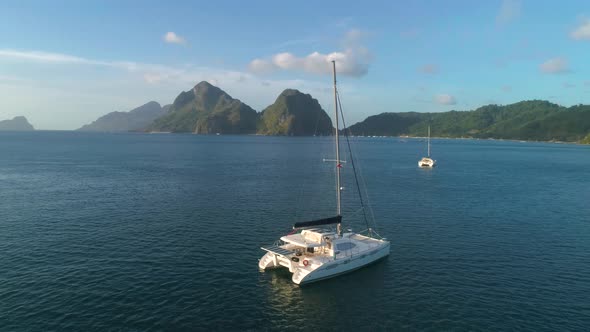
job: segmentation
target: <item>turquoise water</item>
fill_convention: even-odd
[[[0,330],[9,331],[302,330],[439,330],[542,331],[588,330],[590,321],[590,147],[556,144],[461,140],[433,140],[433,155],[439,166],[432,170],[417,168],[417,162],[425,151],[425,142],[416,139],[358,138],[353,141],[379,233],[391,240],[392,252],[388,259],[348,275],[303,287],[293,285],[285,271],[258,272],[257,261],[264,253],[259,248],[289,232],[293,221],[334,215],[334,166],[321,158],[334,158],[330,138],[283,138],[279,137],[110,134],[63,132],[36,132],[32,133],[0,133]],[[344,221],[357,230],[363,229],[348,162],[344,168]]]

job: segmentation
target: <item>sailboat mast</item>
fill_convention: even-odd
[[[332,61],[333,67],[334,92],[335,114],[336,128],[335,137],[336,159],[336,163],[337,165],[336,169],[337,173],[336,178],[337,207],[337,215],[341,215],[341,189],[340,191],[341,186],[340,181],[341,183],[341,166],[339,144],[339,123],[338,104],[337,91],[336,70],[336,66],[335,61]],[[337,226],[340,227],[340,224]]]
[[[428,126],[428,156],[430,159],[430,126]]]

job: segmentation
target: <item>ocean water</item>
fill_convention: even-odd
[[[265,253],[259,249],[289,232],[294,221],[331,216],[335,212],[334,165],[321,159],[334,157],[331,138],[122,134],[100,134],[69,132],[35,132],[31,133],[0,133],[0,331],[182,331],[351,330],[384,331],[410,330],[563,331],[588,331],[590,325],[590,147],[576,145],[466,140],[433,140],[433,156],[439,163],[435,169],[418,169],[417,162],[425,152],[424,140],[391,138],[352,138],[352,143],[362,174],[361,189],[371,204],[377,231],[391,241],[391,254],[386,260],[344,276],[301,287],[293,284],[285,271],[258,272],[257,261]],[[348,159],[344,171],[343,215],[346,226],[358,230],[365,229]]]

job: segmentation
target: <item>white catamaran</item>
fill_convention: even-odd
[[[428,153],[427,157],[423,157],[418,163],[419,167],[434,167],[436,164],[436,160],[433,160],[430,155],[430,126],[428,126],[428,140],[427,147]]]
[[[339,102],[336,83],[336,62],[332,60],[333,70],[336,128],[335,135],[336,157],[336,186],[337,212],[336,216],[317,220],[295,223],[293,227],[295,233],[283,236],[276,244],[261,248],[267,252],[259,261],[259,268],[263,270],[283,267],[288,269],[292,274],[292,281],[296,284],[304,284],[341,275],[363,267],[389,255],[390,251],[390,243],[384,238],[379,237],[375,231],[369,227],[365,232],[355,233],[349,230],[343,234],[341,224],[341,171],[342,163],[340,159],[339,136],[339,117],[338,108]]]

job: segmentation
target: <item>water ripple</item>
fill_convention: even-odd
[[[577,165],[590,163],[587,146],[444,140],[434,140],[441,167],[423,171],[414,166],[423,148],[420,141],[387,139],[359,139],[355,143],[380,232],[392,241],[392,254],[388,259],[349,275],[304,287],[293,285],[287,271],[258,272],[257,259],[263,254],[258,248],[287,233],[294,220],[326,216],[333,214],[333,169],[320,160],[333,154],[328,138],[290,138],[172,135],[130,135],[43,132],[35,133],[0,133],[0,326],[7,331],[53,330],[123,331],[196,330],[328,330],[474,330],[513,331],[586,330],[590,324],[590,239],[587,171]],[[354,190],[346,189],[343,195],[346,216],[359,209],[354,202]],[[351,175],[345,168],[344,183],[351,183]]]

